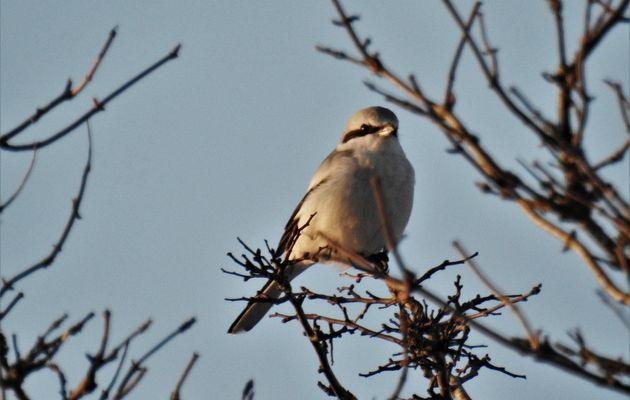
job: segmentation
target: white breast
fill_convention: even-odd
[[[370,181],[373,176],[379,176],[389,224],[396,242],[401,238],[411,212],[413,201],[414,172],[396,137],[385,138],[371,135],[339,145],[324,161],[314,175],[309,188],[313,190],[306,197],[296,216],[302,226],[311,215],[315,215],[294,246],[291,258],[303,257],[307,254],[312,256],[329,244],[326,238],[330,238],[346,249],[365,256],[377,253],[384,249],[385,245],[382,233],[380,219]],[[338,259],[334,253],[329,255],[332,261],[344,261]],[[319,261],[328,261],[327,257],[320,257]]]

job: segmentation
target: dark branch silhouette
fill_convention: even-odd
[[[69,100],[82,90],[91,79],[91,75],[86,76],[85,82],[76,88],[72,88],[71,80],[69,81],[63,93],[44,108],[39,110],[34,114],[37,118],[32,117],[16,128],[9,132],[0,136],[0,149],[15,151],[27,151],[36,148],[40,149],[51,144],[65,136],[86,122],[95,114],[105,110],[106,105],[128,89],[169,61],[178,57],[181,45],[177,45],[170,52],[126,82],[105,97],[101,100],[93,99],[91,109],[86,112],[69,125],[45,139],[31,143],[17,144],[8,143],[10,140],[40,118],[44,114],[59,105],[65,100]],[[110,36],[110,39],[98,57],[103,57],[113,36]],[[100,62],[99,58],[90,72],[93,75]]]
[[[141,382],[147,370],[147,362],[152,355],[159,351],[176,337],[188,330],[195,322],[195,318],[190,318],[136,360],[129,360],[128,355],[131,345],[148,330],[152,320],[147,320],[129,333],[122,341],[115,345],[110,344],[112,314],[107,309],[103,314],[103,330],[97,350],[87,354],[87,362],[82,376],[74,387],[69,382],[75,382],[75,377],[69,377],[64,367],[56,361],[56,356],[61,348],[82,332],[85,325],[91,321],[95,314],[91,312],[74,324],[59,332],[69,317],[65,314],[53,321],[27,352],[21,352],[18,346],[18,332],[11,335],[11,344],[7,340],[7,324],[0,324],[0,397],[4,398],[11,393],[20,400],[30,399],[24,385],[31,376],[45,370],[52,372],[59,381],[59,396],[65,400],[76,400],[91,394],[102,384],[100,375],[105,366],[116,363],[115,373],[101,391],[100,399],[123,399]],[[0,212],[6,211],[8,206],[14,202],[34,170],[37,151],[55,142],[85,123],[87,127],[88,144],[87,157],[76,196],[72,200],[71,211],[59,237],[48,254],[39,261],[10,277],[1,276],[0,299],[17,288],[19,283],[52,265],[68,241],[71,232],[81,217],[80,211],[85,195],[88,180],[92,166],[92,135],[88,119],[97,112],[103,111],[105,105],[163,65],[178,56],[179,45],[162,58],[115,90],[101,101],[95,100],[91,109],[59,132],[49,135],[45,140],[21,144],[9,143],[53,109],[79,95],[92,80],[116,36],[116,29],[113,29],[92,65],[80,83],[74,87],[70,80],[62,93],[45,106],[37,109],[35,113],[15,128],[0,137],[0,150],[19,151],[33,151],[33,157],[26,173],[16,190],[0,207]],[[0,308],[0,321],[11,312],[19,312],[18,303],[27,297],[21,290]],[[185,368],[172,394],[172,399],[179,399],[182,386],[198,356],[196,352]],[[38,296],[31,299],[45,301]]]
[[[621,24],[630,22],[627,13],[630,0],[586,2],[583,31],[573,55],[567,52],[569,38],[565,32],[564,2],[557,0],[548,2],[556,34],[557,52],[556,71],[542,74],[557,93],[557,116],[548,116],[516,86],[506,86],[503,81],[498,48],[492,45],[480,2],[474,2],[467,18],[463,17],[450,0],[442,0],[461,34],[446,76],[445,92],[439,100],[421,89],[421,84],[413,74],[403,79],[387,65],[378,52],[370,49],[373,39],[361,37],[355,29],[361,18],[346,13],[339,0],[331,0],[339,18],[333,24],[345,30],[355,53],[323,46],[316,46],[320,52],[365,69],[392,86],[392,93],[368,81],[367,87],[395,104],[431,121],[440,129],[453,146],[452,153],[463,157],[485,180],[478,186],[484,192],[514,203],[539,227],[559,240],[564,249],[577,253],[607,297],[625,307],[630,303],[630,290],[623,288],[619,275],[630,281],[628,253],[630,246],[630,205],[613,182],[608,181],[600,172],[624,159],[630,148],[630,141],[627,137],[603,159],[594,162],[587,158],[583,140],[587,128],[593,97],[589,92],[585,72],[588,60],[610,32]],[[470,50],[491,90],[503,104],[506,110],[526,126],[540,141],[544,154],[552,163],[537,160],[517,160],[535,184],[500,163],[493,152],[457,113],[456,76],[464,47]],[[624,393],[630,392],[625,361],[611,368],[610,359],[585,346],[586,340],[573,338],[579,349],[561,343],[553,344],[532,329],[522,313],[515,308],[515,314],[525,329],[527,339],[507,338],[471,320],[471,326],[506,346],[610,389]],[[616,97],[623,126],[630,133],[630,103],[620,84],[608,78],[607,83]],[[439,304],[442,300],[419,287],[418,293]],[[503,298],[501,292],[489,284],[497,298]],[[477,270],[481,279],[489,283],[489,279]]]
[[[562,249],[577,254],[599,286],[604,303],[622,323],[627,321],[622,310],[630,303],[630,292],[623,281],[630,282],[630,205],[620,189],[601,172],[624,159],[630,150],[630,139],[626,137],[601,160],[591,161],[583,144],[594,99],[590,91],[585,73],[589,59],[611,31],[630,20],[626,16],[630,0],[586,1],[583,31],[573,54],[569,52],[572,39],[566,31],[565,9],[570,4],[557,0],[549,1],[550,24],[554,25],[557,54],[554,71],[541,74],[557,97],[555,115],[543,109],[519,87],[506,85],[498,48],[493,45],[481,2],[474,2],[465,16],[448,0],[442,2],[461,34],[445,76],[445,90],[437,96],[427,93],[413,73],[405,77],[395,72],[373,47],[374,40],[357,32],[360,16],[345,11],[340,0],[331,0],[337,16],[332,25],[345,30],[352,51],[324,46],[315,47],[322,53],[367,70],[385,86],[364,82],[368,89],[381,95],[384,99],[434,123],[452,145],[450,153],[462,157],[484,180],[477,186],[484,193],[496,196],[515,205],[537,226],[558,240]],[[518,378],[525,376],[492,363],[489,354],[478,354],[478,347],[468,342],[470,330],[475,330],[507,348],[612,391],[630,394],[630,366],[621,356],[609,357],[594,350],[580,331],[572,330],[569,344],[552,341],[527,318],[525,310],[516,305],[541,292],[540,284],[521,294],[507,295],[485,274],[461,244],[455,244],[464,259],[442,263],[425,269],[407,266],[390,239],[386,245],[400,272],[400,278],[394,277],[385,269],[326,238],[332,248],[359,270],[340,275],[353,281],[332,293],[320,293],[305,287],[296,290],[282,280],[283,263],[267,245],[269,256],[239,240],[246,253],[239,257],[229,254],[239,269],[223,272],[248,280],[254,278],[273,279],[280,283],[285,294],[273,304],[289,302],[295,313],[271,315],[285,322],[299,321],[312,345],[327,383],[318,382],[318,386],[329,395],[347,399],[354,396],[332,371],[333,349],[341,345],[346,337],[353,335],[396,344],[400,350],[383,358],[383,363],[361,375],[367,377],[394,371],[400,372],[390,399],[399,398],[411,368],[421,370],[427,379],[427,394],[413,394],[414,399],[470,399],[463,386],[478,375],[483,368]],[[541,157],[529,160],[517,159],[523,171],[507,167],[483,139],[484,127],[473,127],[456,112],[458,103],[457,76],[464,51],[470,51],[490,90],[498,99],[507,113],[517,118],[541,143]],[[462,281],[458,275],[454,280],[454,292],[443,299],[425,287],[432,277],[453,271],[454,267],[466,263],[491,292],[466,299],[462,298]],[[524,337],[510,337],[490,327],[483,319],[496,318],[504,307],[512,312],[522,328]],[[630,134],[630,103],[620,84],[609,78],[607,83],[616,98],[624,128]],[[366,278],[382,282],[389,291],[389,296],[378,296],[360,288]],[[304,311],[310,302],[324,302],[330,305],[328,312],[313,314]],[[387,206],[379,196],[379,181],[374,179],[373,190],[382,217]],[[232,301],[271,301],[266,299],[242,297]],[[384,236],[388,238],[388,222],[380,218]],[[366,315],[379,321],[368,325]]]

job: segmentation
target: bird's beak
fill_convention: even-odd
[[[378,135],[384,137],[393,136],[397,136],[397,128],[391,124],[387,124],[382,128],[378,131]]]

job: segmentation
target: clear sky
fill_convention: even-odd
[[[80,219],[55,264],[19,285],[26,297],[3,323],[4,333],[17,333],[24,352],[53,319],[68,311],[73,322],[91,311],[112,310],[114,343],[150,316],[155,324],[131,349],[134,358],[191,315],[199,322],[149,361],[149,372],[131,398],[166,398],[193,350],[202,354],[183,389],[184,398],[239,398],[246,380],[255,379],[256,399],[291,398],[318,399],[325,396],[317,387],[317,359],[297,325],[268,318],[247,335],[229,336],[224,332],[243,305],[223,299],[254,294],[261,282],[247,283],[221,273],[219,267],[233,267],[225,253],[240,251],[237,235],[253,246],[263,246],[265,238],[275,242],[316,167],[337,142],[347,118],[359,108],[387,103],[361,85],[369,73],[316,52],[315,44],[351,49],[345,34],[330,23],[335,11],[329,2],[246,1],[76,1],[55,2],[2,0],[0,12],[0,131],[5,132],[60,92],[69,76],[79,82],[113,26],[120,27],[113,47],[84,95],[52,113],[21,138],[44,137],[90,107],[92,97],[100,98],[182,42],[181,56],[138,84],[93,118],[94,158]],[[561,254],[561,245],[533,226],[513,205],[481,194],[473,183],[479,178],[463,160],[447,153],[448,143],[433,125],[391,105],[400,118],[400,140],[417,172],[416,203],[401,250],[410,266],[419,272],[448,258],[458,258],[450,242],[459,238],[468,249],[480,252],[478,263],[508,292],[523,292],[542,281],[543,293],[522,306],[534,326],[556,340],[568,341],[566,332],[579,326],[591,346],[613,356],[627,349],[628,337],[621,324],[601,306],[595,292],[597,284],[573,254]],[[45,255],[60,233],[77,189],[87,150],[86,129],[79,129],[58,143],[39,152],[32,177],[17,202],[1,215],[1,276],[11,276]],[[447,67],[459,36],[455,25],[439,2],[347,1],[346,8],[363,16],[357,30],[370,36],[386,62],[403,76],[414,71],[425,91],[439,97],[443,92]],[[487,1],[484,8],[491,37],[499,48],[505,81],[516,84],[548,114],[553,115],[555,94],[540,74],[556,67],[553,21],[545,2]],[[485,370],[468,388],[473,399],[622,398],[475,336],[475,343],[487,343],[494,363],[528,376],[526,382]],[[513,166],[515,156],[526,158],[539,151],[537,141],[489,93],[469,53],[465,55],[457,83],[459,111],[501,160]],[[589,65],[596,102],[587,141],[594,160],[625,140],[613,98],[600,79],[612,77],[629,87],[628,27],[612,33]],[[357,376],[387,359],[393,349],[377,341],[355,338],[337,343],[335,370],[343,383],[361,398],[385,398],[394,388],[396,373],[367,380]],[[66,367],[72,387],[86,366],[84,352],[96,350],[102,327],[100,316],[62,349],[57,362]],[[30,161],[30,154],[1,152],[1,198],[13,192]],[[296,283],[327,291],[344,283],[334,268],[317,267],[302,275]],[[26,386],[35,398],[56,398],[58,382],[51,373],[41,373]],[[580,9],[567,11],[569,47],[573,50],[582,22]],[[506,334],[523,334],[507,313],[490,323]],[[444,297],[452,291],[455,269],[429,286]],[[487,292],[465,269],[461,269],[467,295]],[[628,188],[628,160],[610,171],[610,176]],[[413,372],[404,393],[423,392],[426,382]],[[100,383],[108,382],[112,369],[107,368]]]

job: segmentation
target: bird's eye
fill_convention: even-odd
[[[366,124],[362,124],[360,129],[362,132],[366,132],[369,128],[370,127]]]

